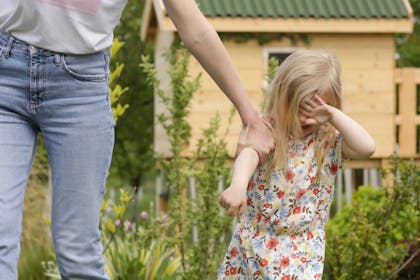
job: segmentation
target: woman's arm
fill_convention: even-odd
[[[247,147],[242,149],[235,161],[232,173],[232,177],[231,184],[221,195],[219,201],[222,207],[224,207],[227,211],[228,215],[233,216],[237,210],[238,217],[241,216],[247,204],[246,200],[246,195],[248,183],[258,164],[259,158],[257,152],[251,148]]]
[[[216,32],[198,8],[194,0],[163,0],[169,15],[176,27],[181,38],[185,45],[197,59],[203,67],[231,101],[238,111],[244,126],[248,128],[245,142],[249,142],[249,146],[256,148],[260,156],[266,156],[274,147],[274,140],[271,133],[259,116],[257,111],[248,98],[246,91],[232,60]]]

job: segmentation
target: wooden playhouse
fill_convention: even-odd
[[[344,180],[338,180],[338,188],[343,183],[349,200],[353,186],[363,184],[380,185],[378,169],[386,164],[389,157],[397,150],[402,157],[419,157],[418,139],[416,139],[416,130],[420,123],[420,118],[416,110],[416,85],[420,83],[420,72],[415,69],[397,69],[395,34],[400,33],[408,33],[412,31],[413,14],[408,0],[196,0],[200,8],[214,27],[224,39],[224,43],[236,66],[254,105],[259,108],[263,97],[263,81],[267,71],[268,61],[271,56],[283,57],[300,48],[328,49],[335,52],[341,62],[344,100],[344,111],[363,125],[373,136],[377,144],[377,151],[370,160],[348,162],[342,175]],[[227,118],[232,107],[231,103],[204,71],[195,59],[191,59],[190,68],[192,76],[202,71],[201,87],[192,100],[191,113],[189,117],[192,128],[192,147],[202,131],[217,111]],[[169,89],[167,63],[162,55],[170,46],[177,32],[167,15],[161,0],[147,0],[143,16],[141,38],[155,41],[155,62],[164,88]],[[155,128],[155,151],[165,154],[168,150],[168,142],[162,129],[158,124]],[[239,117],[235,115],[228,141],[228,149],[233,156],[238,134],[241,128]],[[166,109],[156,99],[155,104],[156,114]],[[231,38],[251,38],[239,42]],[[265,37],[265,42],[256,39]]]

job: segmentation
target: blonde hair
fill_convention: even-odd
[[[302,101],[307,98],[312,98],[315,94],[324,96],[328,101],[329,105],[341,109],[342,104],[340,70],[340,65],[335,55],[330,52],[323,50],[298,50],[286,58],[279,67],[270,86],[268,98],[266,104],[265,113],[272,122],[273,129],[276,142],[276,147],[272,159],[273,166],[280,167],[284,167],[287,159],[288,145],[289,135],[296,139],[302,137],[302,131],[299,119],[299,107]],[[331,133],[336,131],[331,129]]]

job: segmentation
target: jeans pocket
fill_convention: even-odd
[[[107,74],[109,65],[107,60],[103,52],[93,53],[95,54],[81,55],[69,55],[65,54],[60,57],[62,57],[61,62],[62,68],[69,74],[73,77],[79,80],[88,81],[105,81],[107,78]]]

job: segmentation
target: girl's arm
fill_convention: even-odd
[[[233,167],[231,184],[221,195],[219,201],[222,207],[224,207],[227,211],[228,215],[233,216],[237,210],[238,217],[241,216],[247,204],[247,198],[246,194],[249,181],[257,166],[259,161],[258,153],[253,149],[248,147],[244,147],[239,154],[236,159]]]
[[[373,139],[367,131],[359,124],[337,108],[332,107],[333,112],[331,117],[330,122],[341,134],[343,138],[343,153],[348,157],[354,159],[358,159],[367,158],[371,156],[375,151],[376,147],[375,143]]]
[[[343,112],[336,108],[325,103],[322,98],[316,95],[313,100],[305,101],[303,105],[304,115],[308,116],[312,119],[307,120],[306,123],[321,124],[328,121],[340,132],[343,138],[343,153],[348,157],[354,159],[360,159],[370,157],[375,152],[376,146],[374,140],[366,130],[359,124]]]
[[[194,0],[163,0],[169,15],[176,27],[181,38],[185,45],[197,59],[203,67],[231,101],[239,112],[243,124],[248,130],[245,141],[249,146],[253,146],[261,156],[266,156],[274,147],[274,140],[271,133],[259,116],[257,111],[248,98],[246,91],[237,71],[228,53],[215,30],[203,15],[197,6]]]

